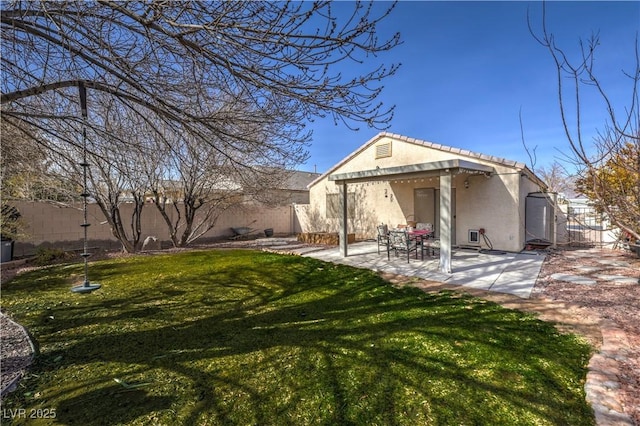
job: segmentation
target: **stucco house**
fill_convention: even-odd
[[[525,164],[390,133],[384,132],[372,138],[309,184],[310,203],[301,222],[303,229],[318,232],[339,232],[342,256],[348,255],[347,235],[354,232],[357,238],[375,238],[377,225],[383,223],[393,227],[411,222],[433,223],[436,236],[441,241],[440,270],[450,274],[452,246],[488,247],[482,233],[487,236],[494,249],[514,252],[521,251],[530,240],[539,239],[555,242],[555,206],[553,194],[546,194],[547,186]]]

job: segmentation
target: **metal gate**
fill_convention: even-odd
[[[596,212],[594,208],[583,204],[573,205],[570,203],[568,208],[567,221],[567,232],[570,246],[575,247],[602,247],[603,243],[603,234],[606,227],[604,214]]]

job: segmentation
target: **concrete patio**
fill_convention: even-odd
[[[413,254],[408,264],[404,256],[395,257],[393,253],[388,261],[385,247],[380,247],[379,255],[377,242],[360,242],[349,245],[349,254],[346,258],[341,256],[339,247],[320,249],[316,247],[302,247],[291,249],[291,252],[325,261],[400,275],[416,277],[429,280],[478,289],[510,294],[525,298],[529,298],[543,263],[545,256],[536,252],[529,252],[498,254],[486,254],[471,250],[455,249],[452,256],[452,275],[442,274],[438,269],[438,258],[429,257],[414,259]]]

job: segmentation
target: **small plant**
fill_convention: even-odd
[[[1,209],[1,213],[0,232],[2,241],[10,241],[15,240],[25,235],[24,229],[25,225],[21,219],[21,215],[15,207],[3,203]]]
[[[53,264],[61,261],[68,260],[73,256],[61,249],[55,248],[46,247],[42,247],[37,250],[34,263],[39,266],[43,266]]]

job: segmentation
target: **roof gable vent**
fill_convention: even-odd
[[[375,146],[375,157],[376,159],[388,157],[391,157],[392,153],[392,149],[391,142],[386,142],[388,143],[379,144]]]

